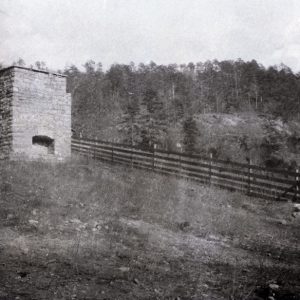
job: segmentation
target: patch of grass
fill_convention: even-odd
[[[1,184],[2,218],[9,216],[10,225],[24,224],[30,219],[40,218],[42,224],[52,227],[56,227],[68,220],[77,219],[84,223],[100,220],[117,220],[122,217],[137,219],[156,224],[175,231],[186,230],[200,237],[206,237],[210,235],[225,237],[237,241],[256,240],[259,244],[267,242],[271,243],[299,238],[298,231],[292,229],[288,226],[270,226],[267,217],[277,220],[288,217],[282,209],[282,204],[273,203],[262,200],[252,199],[240,194],[203,186],[191,181],[160,175],[154,173],[116,166],[109,169],[106,165],[82,160],[50,164],[41,161],[35,162],[19,162],[1,163]],[[281,209],[276,211],[276,206]]]
[[[6,254],[15,251],[17,263],[24,254],[28,256],[27,263],[39,260],[48,276],[58,276],[52,281],[57,284],[62,279],[68,281],[68,288],[59,288],[61,295],[56,295],[56,299],[70,298],[71,279],[76,281],[77,297],[84,299],[84,295],[78,293],[78,287],[89,286],[97,290],[90,298],[136,299],[169,299],[179,296],[189,300],[205,293],[209,299],[243,299],[253,294],[259,278],[265,283],[272,278],[270,268],[277,270],[292,269],[295,275],[299,270],[299,256],[295,250],[299,236],[299,224],[289,218],[290,204],[265,201],[201,185],[195,182],[115,165],[108,165],[84,159],[75,159],[64,163],[26,162],[1,162],[0,187],[0,228],[7,238],[0,238],[0,242],[9,246]],[[70,271],[69,276],[60,269],[67,266]],[[3,280],[9,280],[8,271],[3,272]],[[285,226],[277,221],[288,220]],[[28,265],[29,269],[40,268]],[[78,276],[84,283],[77,281]]]

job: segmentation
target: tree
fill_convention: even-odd
[[[152,88],[148,87],[144,92],[141,105],[141,112],[139,118],[139,122],[141,125],[141,144],[144,148],[151,147],[155,144],[160,144],[160,139],[164,133],[166,129],[166,122],[165,118],[166,116],[163,102],[159,97],[158,92]]]
[[[196,151],[197,139],[197,138],[199,135],[199,133],[197,125],[195,120],[191,116],[187,118],[186,118],[183,123],[183,141],[184,151],[188,153],[192,153]]]
[[[14,65],[22,67],[26,66],[26,65],[25,61],[21,58],[20,58],[15,62],[13,62],[13,66]]]
[[[122,120],[120,125],[119,128],[122,132],[124,136],[124,142],[129,144],[132,145],[136,145],[141,143],[140,129],[140,125],[138,121],[139,107],[138,99],[136,98],[134,94],[130,92],[129,94],[128,92],[128,100],[126,107],[123,109]]]
[[[46,70],[48,69],[45,62],[43,61],[36,61],[35,63],[35,67],[39,70]]]

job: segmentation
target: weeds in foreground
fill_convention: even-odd
[[[192,296],[203,292],[203,282],[211,278],[207,289],[215,288],[229,299],[251,299],[258,282],[270,281],[269,264],[270,258],[263,249],[274,249],[276,240],[287,244],[296,240],[298,232],[295,228],[282,228],[266,222],[266,205],[261,205],[260,200],[250,199],[245,196],[199,185],[193,182],[116,166],[109,168],[101,164],[79,160],[65,163],[48,164],[43,162],[1,162],[0,187],[2,209],[0,213],[2,225],[13,227],[25,237],[27,234],[39,236],[41,240],[51,238],[67,243],[66,251],[59,249],[62,245],[56,245],[54,249],[67,256],[70,261],[74,272],[78,275],[85,264],[96,274],[99,270],[96,263],[106,255],[109,260],[109,266],[127,274],[124,278],[132,280],[139,275],[132,287],[138,287],[153,281],[151,288],[157,290],[159,296],[187,295]],[[192,243],[195,237],[212,242],[211,252],[218,250],[218,255],[208,252],[208,256],[213,264],[204,266],[200,258],[189,249],[190,244],[180,244],[179,239],[185,238]],[[242,247],[262,261],[255,261],[256,271],[242,267],[250,259],[240,255],[241,261],[228,259],[229,244],[233,252]],[[281,218],[282,214],[275,204],[273,209],[268,206],[268,215],[273,212]],[[177,281],[177,286],[170,286],[169,281]],[[200,275],[200,268],[207,270],[205,275]],[[161,283],[166,289],[165,293],[160,289]],[[184,281],[186,292],[179,282]],[[129,227],[130,222],[137,225]],[[284,263],[290,262],[284,257]],[[133,274],[128,275],[128,268]],[[224,264],[218,267],[217,262]],[[222,242],[227,246],[221,247]]]

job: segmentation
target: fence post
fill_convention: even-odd
[[[251,179],[252,171],[251,164],[251,160],[249,157],[248,162],[248,194],[251,195]]]
[[[179,162],[180,171],[179,169],[180,173],[181,172],[182,164],[182,157],[183,149],[181,145],[180,149]]]
[[[130,156],[131,160],[131,168],[133,168],[133,145],[131,145],[131,158]]]
[[[95,161],[96,159],[96,145],[94,145],[93,157]],[[97,143],[97,138],[95,139],[96,141]]]
[[[296,197],[295,201],[297,202],[299,195],[299,187],[300,183],[299,178],[299,168],[297,168],[296,171],[297,175],[296,176],[296,190],[295,197],[296,195],[295,199]]]
[[[209,167],[209,183],[211,186],[212,176],[212,162],[213,156],[212,152],[210,152]]]
[[[156,144],[154,144],[153,147],[153,157],[152,168],[154,171],[155,165],[155,154]]]
[[[177,143],[176,145],[178,149],[179,147],[179,156],[178,154],[179,160],[178,158],[179,162],[179,170],[178,170],[180,174],[181,172],[181,162],[182,156],[181,158],[182,151],[182,147],[181,143]]]

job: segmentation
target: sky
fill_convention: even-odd
[[[300,72],[300,0],[295,0],[0,0],[0,63],[8,65],[22,57],[28,65],[38,61],[45,61],[50,69],[61,69],[67,65],[74,64],[80,67],[88,60],[100,61],[106,69],[113,63],[148,63],[152,61],[160,64],[197,62],[216,59],[220,60],[241,58],[246,61],[254,59],[266,66],[284,63],[296,72]]]

